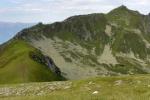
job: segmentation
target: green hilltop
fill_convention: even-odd
[[[35,52],[38,50],[34,48],[27,43],[21,40],[13,40],[15,41],[11,41],[8,43],[4,45],[6,46],[1,47],[0,52],[0,84],[12,83],[19,83],[36,82],[53,81],[60,80],[63,78],[59,77],[50,71],[48,67],[42,64],[38,63],[32,59],[31,58],[29,55],[30,52]]]

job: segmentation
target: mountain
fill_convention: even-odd
[[[39,62],[42,62],[44,56],[44,63],[40,63],[41,64],[51,68],[48,63],[46,59],[47,57],[54,63],[51,65],[55,65],[55,68],[60,70],[60,77],[64,77],[67,79],[81,79],[91,77],[100,76],[125,75],[142,74],[146,74],[150,73],[150,38],[150,15],[141,15],[138,11],[134,11],[129,9],[125,6],[121,6],[111,11],[107,14],[100,13],[92,14],[85,15],[73,16],[61,22],[56,22],[52,24],[44,24],[40,23],[30,28],[27,28],[21,31],[12,39],[7,43],[0,46],[6,50],[0,52],[2,52],[0,56],[0,61],[3,62],[3,57],[7,59],[4,60],[8,63],[1,64],[3,70],[0,70],[0,75],[5,77],[6,73],[12,74],[12,70],[9,72],[8,67],[14,69],[16,68],[16,63],[19,69],[21,67],[19,62],[29,59],[39,65]],[[26,58],[21,54],[14,53],[16,54],[18,60],[14,62],[15,58],[10,58],[13,54],[9,52],[10,47],[17,52],[21,52],[23,43],[25,43],[40,52],[42,56],[37,55],[40,53],[33,53],[35,57],[31,57],[29,50],[26,54]],[[23,63],[28,65],[25,67],[31,67],[36,68],[36,66],[28,63],[28,61]],[[56,71],[50,69],[53,73],[57,75]],[[19,42],[20,46],[13,46]],[[24,74],[29,76],[30,72]],[[31,69],[36,72],[38,72],[34,69]],[[36,73],[31,73],[36,76]],[[32,79],[28,81],[33,81]],[[4,52],[6,52],[6,56]],[[1,76],[0,80],[2,80]],[[14,43],[12,42],[17,41]],[[30,78],[30,76],[27,77]]]
[[[1,44],[7,41],[12,38],[12,37],[16,35],[16,33],[22,30],[22,29],[27,28],[36,24],[32,23],[19,23],[5,22],[0,22],[0,44]]]

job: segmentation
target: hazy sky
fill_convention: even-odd
[[[150,12],[150,0],[0,0],[0,21],[20,22],[47,22],[45,23],[50,22],[59,21],[64,19],[70,16],[75,15],[91,13],[99,13],[101,12],[106,13],[112,9],[117,7],[123,4],[124,5],[131,9],[140,11],[141,13],[146,14]]]

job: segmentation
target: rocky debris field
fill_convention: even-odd
[[[0,100],[150,100],[150,75],[134,75],[130,76],[126,76],[104,77],[100,77],[82,80],[63,81],[49,82],[30,83],[18,84],[14,84],[0,85]]]
[[[72,85],[72,82],[48,82],[46,83],[36,83],[22,84],[16,85],[6,86],[0,87],[0,96],[25,96],[40,95],[46,95],[54,91],[65,89],[69,89]]]

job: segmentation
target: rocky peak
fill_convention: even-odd
[[[113,9],[111,12],[110,10],[110,14],[115,13],[122,13],[120,12],[124,13],[124,11],[129,11],[129,10],[126,6],[123,5],[119,6],[120,7]]]
[[[121,5],[121,6],[116,9],[128,9],[125,5]]]

